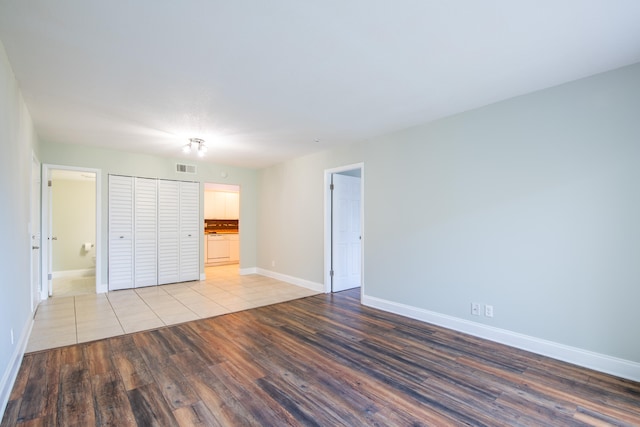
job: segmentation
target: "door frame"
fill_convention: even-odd
[[[361,255],[360,259],[361,279],[360,293],[362,298],[365,288],[364,265],[365,234],[364,225],[364,185],[365,173],[364,162],[360,162],[329,169],[325,169],[324,174],[324,293],[332,293],[332,282],[330,273],[332,262],[332,197],[330,187],[332,174],[359,169],[361,173],[360,190],[360,223],[362,240],[361,241]]]
[[[81,172],[94,173],[96,177],[95,182],[96,201],[95,208],[95,212],[96,228],[95,232],[96,268],[96,293],[103,293],[107,291],[107,287],[101,284],[102,274],[102,175],[101,169],[67,166],[63,165],[43,164],[41,179],[42,183],[41,224],[42,247],[41,258],[41,272],[42,276],[41,285],[41,299],[44,300],[49,297],[49,287],[50,281],[48,277],[49,271],[48,261],[50,256],[51,212],[51,198],[48,183],[51,178],[51,172],[54,170],[65,170]]]
[[[42,299],[42,276],[41,272],[42,264],[42,218],[41,214],[42,208],[41,187],[42,177],[41,164],[34,151],[32,152],[30,202],[30,230],[32,251],[34,246],[39,246],[37,263],[39,270],[34,278],[34,256],[31,252],[30,264],[31,290],[31,307],[34,314],[38,305]],[[34,174],[37,170],[37,180],[34,180]],[[38,231],[37,236],[33,233],[36,227]],[[35,219],[40,224],[33,224]]]

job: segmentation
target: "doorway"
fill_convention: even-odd
[[[215,268],[230,265],[239,265],[240,261],[240,186],[236,185],[212,183],[204,183],[203,206],[204,230],[203,254],[205,270],[205,277],[216,276],[223,270]]]
[[[325,293],[338,292],[359,287],[362,296],[363,290],[363,270],[362,266],[363,242],[363,211],[364,165],[360,163],[332,169],[325,171]]]
[[[31,256],[31,308],[34,313],[41,299],[41,276],[40,272],[41,266],[41,203],[41,169],[39,161],[33,153],[32,157],[31,176],[31,204],[30,209],[31,219],[30,223],[31,245],[32,249]]]
[[[52,165],[44,165],[43,170],[42,196],[43,218],[43,249],[42,253],[43,275],[43,283],[47,283],[41,298],[80,295],[104,291],[100,285],[101,276],[100,243],[101,238],[100,209],[100,171],[95,169],[80,168]]]

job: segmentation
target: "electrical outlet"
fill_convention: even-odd
[[[475,303],[475,302],[471,304],[471,314],[477,316],[481,315],[480,314],[480,303]]]
[[[14,333],[13,329],[10,330],[11,343],[13,346],[14,342]]]
[[[493,307],[492,305],[485,305],[485,316],[488,317],[492,317],[494,316],[494,312]]]

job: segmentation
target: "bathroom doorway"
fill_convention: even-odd
[[[46,237],[45,246],[46,254],[43,258],[46,266],[48,289],[48,297],[62,297],[96,293],[99,281],[98,269],[99,259],[98,231],[99,227],[97,211],[98,197],[98,172],[90,169],[67,168],[47,165],[46,172],[46,188],[43,192],[46,196],[43,201],[45,212]]]

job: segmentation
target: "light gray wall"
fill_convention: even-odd
[[[54,272],[73,270],[87,270],[95,267],[93,259],[95,252],[95,247],[87,252],[83,247],[84,243],[96,244],[95,234],[96,226],[95,205],[96,193],[94,180],[80,180],[54,179],[52,187],[52,235],[57,237],[52,255],[52,268]]]
[[[560,343],[640,363],[640,342],[637,338],[637,327],[640,323],[640,283],[640,68],[639,64],[516,98],[350,146],[297,159],[260,171],[258,226],[258,267],[316,282],[323,282],[323,170],[364,161],[364,282],[367,295]],[[494,305],[495,318],[470,316],[471,301]]]
[[[0,412],[4,409],[2,406],[7,396],[13,359],[18,354],[17,347],[21,336],[26,334],[31,314],[30,293],[30,265],[31,249],[30,226],[30,193],[32,150],[37,151],[37,138],[32,123],[2,44],[0,42],[0,198],[2,205],[0,212],[0,297]],[[13,330],[15,339],[12,345],[10,338],[10,330]]]
[[[256,267],[256,224],[257,174],[256,170],[201,162],[179,159],[132,153],[94,147],[64,144],[58,144],[41,141],[41,162],[57,165],[100,169],[102,174],[102,235],[100,256],[102,263],[101,284],[107,284],[108,206],[108,174],[113,174],[188,181],[197,181],[201,183],[201,220],[203,224],[203,202],[204,183],[219,183],[240,185],[240,240],[241,253],[240,268]],[[175,172],[175,163],[197,164],[197,174],[187,174]],[[201,256],[200,272],[204,272],[204,260]],[[203,254],[203,242],[201,238],[200,248]],[[223,171],[227,174],[226,178],[222,178]]]

